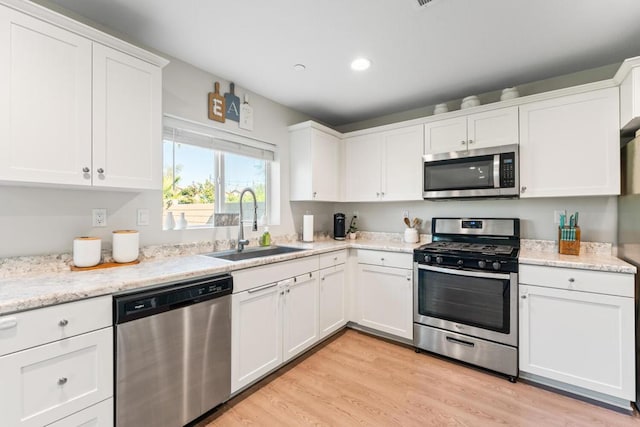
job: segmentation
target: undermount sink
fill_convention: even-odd
[[[306,249],[280,246],[269,246],[267,247],[262,247],[246,248],[241,252],[237,252],[236,250],[232,250],[220,252],[214,252],[205,255],[215,258],[231,261],[238,261],[262,257],[271,256],[302,251]]]

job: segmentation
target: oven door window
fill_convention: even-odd
[[[467,158],[446,160],[428,162],[424,162],[424,191],[458,190],[463,189],[481,189],[494,188],[494,155]]]
[[[510,311],[510,280],[489,278],[473,277],[423,270],[419,270],[418,303],[419,315],[441,319],[503,333],[510,333],[509,317]]]

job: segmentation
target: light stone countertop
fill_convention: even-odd
[[[25,276],[0,278],[0,315],[20,311],[109,294],[202,276],[222,273],[310,256],[347,248],[357,248],[410,253],[420,244],[407,244],[397,240],[360,240],[338,241],[328,240],[311,243],[295,242],[287,243],[280,246],[301,247],[303,251],[233,262],[218,259],[203,255],[192,255],[168,257],[154,260],[145,260],[136,265],[84,271],[56,271]]]
[[[287,242],[280,246],[303,247],[304,251],[232,262],[196,254],[162,257],[155,259],[144,259],[140,264],[113,268],[84,271],[59,270],[22,276],[0,278],[0,315],[130,290],[207,275],[220,274],[253,267],[311,256],[347,248],[388,251],[412,254],[415,248],[430,240],[423,235],[421,243],[412,244],[404,243],[390,234],[378,233],[364,234],[363,238],[342,241],[324,240],[311,243],[297,242]],[[635,267],[611,255],[611,244],[585,246],[580,256],[560,255],[553,247],[553,242],[523,240],[519,260],[521,264],[538,265],[635,274]],[[25,257],[24,262],[29,262],[29,257]]]

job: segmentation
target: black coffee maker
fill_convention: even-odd
[[[345,214],[341,213],[335,213],[334,216],[334,239],[339,240],[345,240],[346,234],[346,219]]]

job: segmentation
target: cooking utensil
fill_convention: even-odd
[[[413,228],[417,228],[417,226],[418,226],[420,222],[419,218],[415,217],[413,221],[412,226]]]
[[[410,221],[408,217],[404,217],[404,223],[405,223],[407,227],[411,227],[411,225]]]

